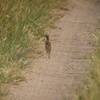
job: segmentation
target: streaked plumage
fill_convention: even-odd
[[[46,52],[48,56],[48,58],[50,58],[51,48],[51,43],[49,39],[49,35],[45,35],[46,40],[45,41],[45,46]]]

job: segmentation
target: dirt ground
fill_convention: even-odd
[[[57,28],[51,30],[47,32],[49,32],[52,45],[52,48],[51,59],[47,59],[46,55],[42,57],[33,61],[31,65],[30,65],[32,69],[31,70],[26,72],[26,81],[22,82],[18,85],[12,85],[10,89],[10,93],[7,99],[8,100],[76,100],[75,89],[79,86],[86,76],[88,71],[90,60],[88,56],[87,55],[92,52],[94,48],[91,42],[93,38],[92,33],[95,32],[97,25],[99,19],[100,21],[100,18],[99,5],[97,5],[88,1],[84,0],[71,0],[72,2],[73,8],[70,10],[65,12],[65,16],[63,17],[57,22],[55,24]]]

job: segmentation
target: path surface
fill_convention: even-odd
[[[96,31],[95,30],[95,27],[97,24],[99,16],[99,9],[94,4],[90,4],[88,1],[82,0],[71,0],[74,5],[72,10],[68,12],[66,12],[65,16],[59,20],[56,24],[57,28],[49,31],[52,42],[52,50],[51,59],[49,60],[45,57],[40,58],[40,59],[34,61],[31,65],[32,66],[33,66],[31,71],[26,74],[27,78],[27,81],[20,83],[20,85],[16,86],[12,86],[10,90],[10,94],[7,100],[75,100],[75,88],[79,85],[86,75],[89,64],[89,58],[85,58],[86,55],[90,53],[93,49],[91,45],[92,32]]]

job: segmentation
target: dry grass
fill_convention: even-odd
[[[88,78],[84,83],[84,84],[80,90],[79,90],[78,94],[80,94],[78,98],[78,100],[100,100],[100,32],[98,32],[94,34],[94,37],[96,41],[96,49],[97,47],[96,51],[91,57],[92,65],[91,63],[90,72]]]

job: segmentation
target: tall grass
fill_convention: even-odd
[[[83,88],[81,89],[79,94],[80,94],[78,98],[78,100],[100,100],[100,32],[95,33],[94,35],[96,42],[96,51],[91,57],[92,64],[91,65],[89,76],[85,83]]]
[[[17,80],[22,80],[20,68],[22,68],[22,67],[25,62],[25,60],[24,53],[27,48],[31,47],[35,48],[36,46],[37,45],[33,45],[35,41],[38,41],[43,35],[46,27],[54,21],[53,13],[51,13],[53,9],[58,8],[59,8],[63,3],[64,5],[66,0],[0,0],[0,89],[0,93],[2,93],[2,86],[1,84],[6,84],[13,81],[14,82],[19,81]],[[1,97],[0,99],[1,100]]]
[[[17,60],[17,55],[18,53],[24,51],[22,50],[28,47],[30,42],[31,42],[30,38],[37,36],[38,37],[42,35],[44,30],[43,29],[45,26],[46,20],[47,22],[49,18],[47,17],[49,12],[52,7],[54,7],[56,0],[0,0],[0,68],[5,67],[11,64],[15,61]]]

